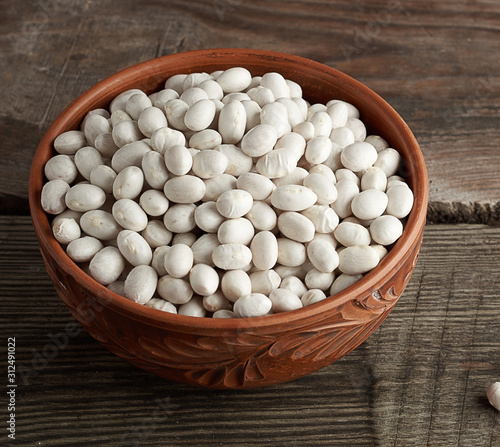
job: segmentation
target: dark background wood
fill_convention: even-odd
[[[3,0],[0,5],[0,292],[2,347],[2,369],[5,362],[7,337],[17,337],[17,366],[24,372],[17,393],[17,445],[102,445],[223,446],[500,446],[500,414],[486,402],[486,386],[500,378],[500,277],[499,273],[500,214],[500,106],[500,4],[496,1],[378,1],[374,0],[284,1],[198,0],[194,1]],[[430,205],[422,253],[407,290],[391,315],[369,340],[334,365],[302,379],[276,387],[242,392],[207,391],[170,383],[148,375],[107,352],[84,331],[63,338],[74,321],[56,294],[42,264],[28,214],[27,189],[30,163],[40,137],[65,106],[92,85],[120,69],[154,57],[189,50],[213,47],[259,48],[298,54],[340,69],[374,89],[392,105],[410,125],[422,147],[430,176]],[[0,443],[8,440],[3,426]],[[55,339],[64,344],[54,352]],[[2,396],[2,422],[6,414]]]

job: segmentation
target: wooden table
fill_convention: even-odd
[[[0,22],[0,131],[2,135],[0,173],[0,258],[2,365],[6,365],[8,337],[15,337],[17,374],[16,403],[16,446],[147,446],[490,446],[500,446],[500,414],[486,401],[486,387],[500,379],[500,227],[500,107],[500,62],[499,53],[500,5],[494,1],[323,1],[254,1],[228,0],[110,1],[4,0]],[[131,366],[108,352],[86,333],[78,330],[64,337],[74,321],[58,297],[44,269],[30,221],[27,199],[28,171],[37,143],[49,125],[70,101],[98,81],[124,67],[161,55],[208,47],[239,47],[267,49],[301,55],[340,69],[368,85],[392,104],[409,124],[420,143],[427,162],[431,188],[428,218],[421,255],[407,290],[385,323],[360,347],[336,363],[312,375],[284,385],[244,392],[202,390],[161,380]],[[2,402],[2,443],[7,442],[9,410]]]

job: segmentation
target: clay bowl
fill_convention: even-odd
[[[239,49],[218,49],[187,52],[154,59],[123,70],[98,83],[79,97],[62,112],[45,134],[35,154],[30,175],[29,196],[33,223],[45,264],[57,292],[72,314],[93,337],[115,354],[140,368],[167,379],[199,386],[223,389],[238,389],[275,385],[304,376],[331,364],[364,342],[386,318],[404,291],[414,268],[421,245],[428,198],[428,182],[424,158],[417,142],[409,128],[393,108],[369,88],[335,69],[300,57],[266,51]],[[356,284],[326,300],[295,311],[263,317],[244,319],[218,319],[190,317],[170,314],[137,304],[112,292],[89,277],[66,255],[63,249],[52,236],[49,218],[40,207],[40,194],[44,182],[43,165],[53,154],[53,140],[62,132],[77,128],[87,112],[95,108],[106,107],[117,94],[131,88],[139,88],[149,93],[161,88],[168,77],[177,73],[210,72],[232,66],[246,66],[255,76],[274,71],[301,84],[306,100],[325,103],[332,98],[343,99],[357,106],[370,132],[383,136],[404,157],[403,173],[414,193],[415,201],[402,236],[379,265]]]

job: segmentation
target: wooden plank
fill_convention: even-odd
[[[12,213],[18,208],[26,212],[27,182],[30,162],[40,137],[57,115],[76,97],[99,80],[124,67],[158,56],[188,50],[212,47],[251,47],[294,53],[335,67],[367,84],[394,106],[409,124],[420,142],[427,161],[431,185],[429,220],[433,222],[463,222],[500,223],[500,176],[500,153],[496,146],[500,133],[497,123],[500,88],[497,32],[500,25],[500,5],[493,1],[415,2],[404,1],[382,2],[377,0],[318,2],[303,0],[292,2],[270,1],[243,2],[238,0],[148,1],[137,7],[135,3],[112,0],[104,3],[27,0],[23,2],[5,0],[2,8],[4,16],[0,29],[0,88],[3,99],[0,117],[0,133],[9,137],[0,144],[0,195],[4,212]]]
[[[500,330],[500,268],[498,264],[500,228],[475,225],[431,225],[426,227],[423,246],[416,269],[404,294],[387,320],[364,344],[336,363],[314,374],[290,383],[268,388],[244,391],[210,391],[167,382],[141,371],[109,353],[83,331],[64,337],[74,321],[57,296],[43,266],[29,217],[2,216],[0,220],[0,256],[1,338],[16,337],[16,362],[18,370],[17,407],[17,443],[22,444],[78,445],[225,446],[422,446],[494,446],[500,443],[500,414],[488,404],[485,395],[487,386],[500,378],[500,352],[498,345]]]

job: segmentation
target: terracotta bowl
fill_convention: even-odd
[[[365,341],[386,318],[405,289],[415,265],[422,240],[428,197],[428,182],[424,158],[417,142],[409,128],[393,108],[369,88],[335,69],[300,57],[266,51],[239,49],[217,49],[194,51],[161,57],[125,69],[98,83],[79,97],[62,112],[45,134],[35,154],[30,174],[29,195],[32,218],[46,267],[57,292],[72,314],[93,337],[115,354],[140,368],[167,379],[199,386],[224,389],[237,389],[267,386],[285,382],[304,376],[333,363]],[[52,235],[49,218],[40,207],[40,194],[44,183],[43,166],[53,154],[53,140],[62,132],[77,128],[87,112],[95,108],[106,107],[117,94],[131,88],[139,88],[149,93],[161,88],[168,77],[177,73],[210,72],[232,66],[245,66],[255,75],[276,71],[301,85],[305,98],[312,102],[325,102],[334,98],[346,100],[358,107],[370,132],[383,136],[404,158],[404,173],[414,193],[415,201],[402,236],[379,265],[356,284],[326,300],[295,311],[263,317],[243,319],[218,319],[189,317],[167,313],[137,304],[112,292],[89,277],[72,261]]]

